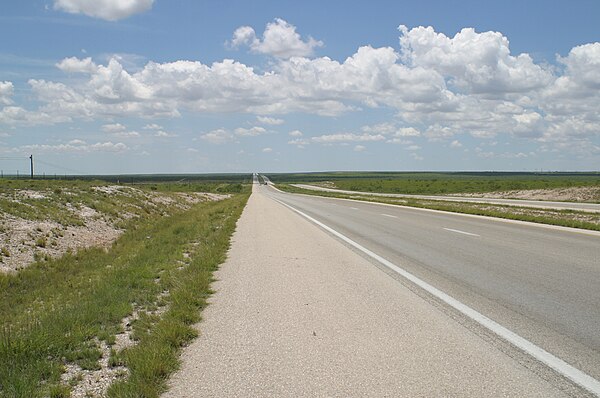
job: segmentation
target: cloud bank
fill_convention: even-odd
[[[276,116],[297,112],[326,116],[336,116],[350,112],[360,112],[370,108],[388,108],[394,111],[398,123],[386,123],[369,127],[364,131],[317,137],[312,142],[360,142],[393,139],[403,142],[408,137],[423,136],[430,140],[452,142],[457,134],[469,134],[479,140],[505,134],[563,147],[585,148],[591,138],[600,136],[600,42],[576,46],[566,56],[557,58],[558,67],[535,63],[528,54],[511,54],[508,38],[497,32],[477,32],[471,28],[463,29],[452,37],[437,32],[431,27],[399,28],[398,48],[363,46],[342,62],[326,57],[309,58],[322,43],[311,38],[303,39],[294,26],[280,19],[268,24],[260,39],[252,27],[242,26],[235,31],[230,46],[248,46],[250,51],[275,57],[267,72],[258,72],[251,66],[229,59],[207,65],[199,61],[149,62],[139,70],[129,71],[116,57],[103,64],[97,64],[90,58],[66,58],[56,64],[65,74],[65,79],[59,82],[36,79],[29,80],[30,92],[41,105],[35,110],[14,104],[12,82],[0,82],[0,123],[9,125],[62,123],[80,119],[113,120],[120,117],[178,117],[186,113],[246,113],[256,115],[258,123],[265,125],[279,125],[284,121]],[[218,143],[230,141],[236,136],[261,135],[262,126],[235,132],[215,130],[204,135],[203,139]],[[153,3],[131,1],[128,10],[150,7]],[[56,3],[81,4],[76,1]]]

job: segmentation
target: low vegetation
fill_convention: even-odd
[[[489,204],[435,200],[416,199],[347,194],[332,192],[303,189],[286,184],[278,184],[277,187],[282,190],[293,193],[366,201],[446,211],[460,213],[479,215],[525,221],[592,230],[600,230],[600,213],[595,213],[574,211],[570,210],[557,210]]]
[[[191,325],[199,320],[199,312],[206,304],[213,272],[225,259],[230,237],[249,194],[249,187],[237,181],[199,184],[184,184],[185,188],[153,182],[138,189],[151,201],[155,193],[173,195],[173,202],[156,203],[145,206],[125,198],[115,199],[116,194],[103,192],[110,184],[94,182],[25,182],[19,181],[3,192],[8,197],[25,189],[44,196],[29,199],[47,201],[41,206],[44,216],[32,213],[27,198],[21,210],[3,209],[12,217],[29,217],[37,221],[58,220],[66,225],[77,225],[86,220],[70,213],[57,201],[59,197],[96,209],[103,216],[118,215],[124,209],[140,215],[123,221],[123,233],[108,247],[92,247],[68,251],[60,257],[37,256],[33,264],[16,272],[0,274],[0,397],[68,397],[73,391],[83,396],[107,395],[113,397],[157,397],[165,388],[166,378],[177,368],[179,349],[197,334]],[[180,198],[200,190],[229,194],[191,202]],[[38,249],[52,245],[52,238],[35,240]],[[96,390],[83,389],[88,381],[100,383]],[[9,249],[0,249],[3,257],[12,256]]]

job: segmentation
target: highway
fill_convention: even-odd
[[[283,193],[270,186],[260,186],[257,193],[273,200],[290,210],[299,212],[328,227],[347,238],[343,243],[354,242],[365,249],[360,255],[370,252],[397,266],[524,339],[577,369],[599,387],[600,373],[600,234],[562,229],[433,211],[321,197]],[[470,320],[397,273],[371,258],[371,262],[397,280],[441,308],[469,328],[492,339],[502,340],[478,324],[474,326]],[[511,356],[519,358],[522,352],[501,341],[497,345]],[[540,367],[536,360],[519,359],[528,367]]]
[[[423,195],[396,194],[388,193],[361,192],[357,191],[342,190],[329,188],[306,184],[290,184],[293,186],[300,188],[312,190],[349,194],[358,194],[363,195],[384,197],[407,198],[461,202],[495,204],[500,205],[529,207],[547,209],[568,210],[572,210],[597,213],[600,212],[600,204],[594,203],[555,202],[551,201],[524,200],[514,199],[506,199],[453,196]]]

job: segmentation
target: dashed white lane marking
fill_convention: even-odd
[[[442,228],[445,230],[453,232],[462,234],[471,236],[475,236],[479,237],[480,235],[463,231],[458,230],[449,228]]]
[[[398,217],[393,215],[382,213],[381,215],[386,217],[393,218],[398,218]]]
[[[528,354],[534,358],[593,394],[600,397],[600,381],[573,366],[489,318],[472,308],[466,305],[414,275],[335,230],[303,212],[277,199],[272,198],[276,201],[332,234],[403,277],[439,299],[466,316]]]
[[[350,209],[356,210],[360,210],[358,208],[354,207],[350,207]]]

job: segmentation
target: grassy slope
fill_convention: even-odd
[[[128,230],[108,251],[89,249],[54,260],[36,264],[14,275],[0,275],[0,397],[68,396],[68,387],[59,383],[64,363],[75,363],[88,370],[98,366],[99,350],[93,342],[94,337],[113,344],[115,334],[120,331],[121,320],[132,313],[134,308],[150,311],[156,307],[157,296],[164,291],[171,293],[163,299],[170,308],[161,318],[146,316],[133,326],[139,344],[123,353],[122,359],[131,371],[128,380],[112,386],[110,396],[157,396],[164,389],[166,377],[176,368],[179,347],[196,335],[191,325],[199,319],[199,312],[208,296],[212,272],[225,258],[230,236],[248,197],[247,191],[225,201],[201,203],[188,210],[169,217],[150,216]],[[178,261],[185,261],[184,252],[191,252],[190,264],[180,270]]]
[[[523,207],[473,203],[412,199],[402,199],[368,196],[364,196],[303,189],[284,184],[278,184],[278,188],[286,192],[329,197],[350,199],[430,209],[460,213],[479,215],[525,221],[583,229],[600,230],[600,215],[596,213],[589,213],[566,210],[551,210]],[[584,219],[591,221],[582,221]]]

